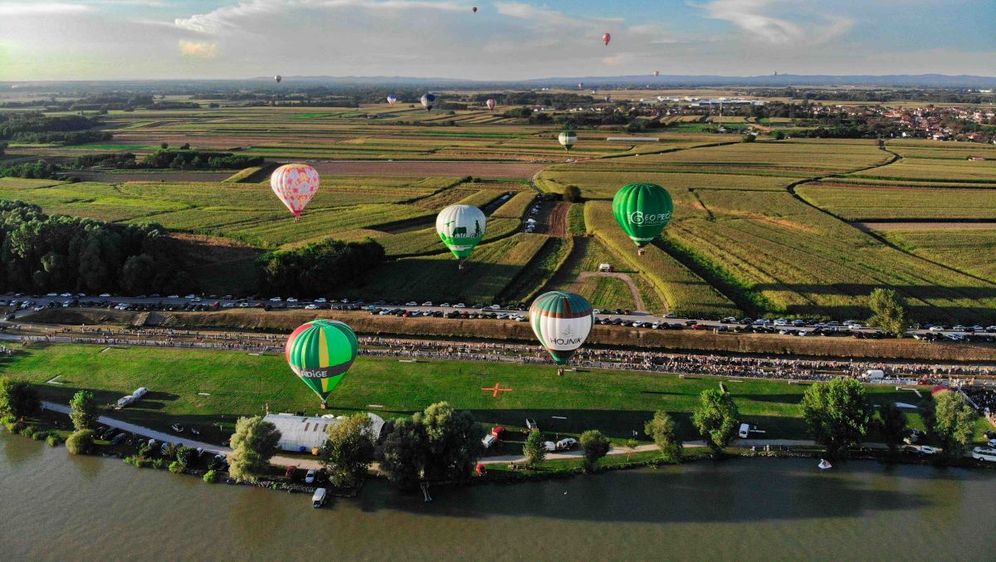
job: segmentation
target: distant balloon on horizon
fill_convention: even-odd
[[[275,75],[274,78],[275,82],[279,84],[282,80],[282,76],[280,75]]]
[[[607,32],[603,34],[602,39],[603,43],[607,47],[611,40],[611,34]]]

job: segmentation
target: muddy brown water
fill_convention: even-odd
[[[382,482],[369,482],[358,499],[337,499],[324,509],[312,510],[308,496],[202,482],[196,478],[128,466],[116,459],[70,457],[63,446],[58,448],[0,433],[0,557],[4,560],[530,560],[994,560],[996,549],[996,472],[851,462],[822,473],[811,460],[739,459],[719,463],[703,462],[657,470],[640,470],[516,485],[488,485],[432,490],[434,501],[426,505],[419,496],[401,495]]]

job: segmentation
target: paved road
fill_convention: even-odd
[[[303,309],[309,306],[325,310],[340,303],[311,301],[305,300],[296,301],[220,298],[190,296],[182,297],[174,295],[163,297],[133,297],[111,296],[98,297],[76,296],[65,293],[61,295],[52,294],[35,297],[28,296],[0,295],[0,307],[12,301],[29,302],[27,306],[16,311],[16,319],[30,315],[34,307],[44,307],[52,303],[58,306],[78,299],[87,302],[115,305],[131,305],[135,304],[183,306],[189,304],[215,305],[222,309],[259,307],[267,304],[275,309]],[[597,311],[596,317],[606,321],[618,320],[630,324],[636,322],[664,324],[668,323],[690,325],[698,324],[702,329],[714,329],[723,326],[731,328],[739,325],[715,320],[677,317],[669,314],[664,316],[640,311],[621,314],[607,311]],[[416,303],[411,305],[363,304],[365,308],[374,308],[383,310],[401,309],[413,312],[463,312],[474,313],[482,311],[460,303]],[[769,321],[767,327],[794,333],[809,334],[818,328],[812,326],[775,325]],[[911,330],[909,334],[921,336],[930,333],[941,333],[955,337],[971,335],[967,330],[954,330],[949,328],[941,330]],[[527,312],[514,309],[499,308],[488,309],[487,312],[525,316]],[[865,327],[851,328],[836,326],[837,330],[847,333],[857,332],[870,333],[876,330]],[[996,326],[982,327],[992,331],[987,335],[996,335]]]

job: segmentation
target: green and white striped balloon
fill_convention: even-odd
[[[592,306],[585,298],[575,293],[560,291],[551,291],[543,294],[536,298],[530,308],[529,313],[531,326],[538,339],[551,355],[556,363],[561,366],[565,365],[576,350],[584,343],[590,332],[594,321]]]
[[[442,241],[459,260],[466,260],[484,236],[487,221],[485,215],[479,208],[468,205],[452,205],[445,208],[438,214],[436,222],[436,230]]]

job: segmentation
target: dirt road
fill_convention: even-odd
[[[637,311],[646,311],[647,309],[638,288],[635,283],[629,275],[625,273],[613,272],[581,272],[575,281],[572,290],[576,292],[579,291],[585,280],[594,277],[610,277],[618,279],[622,281],[629,287]]]

